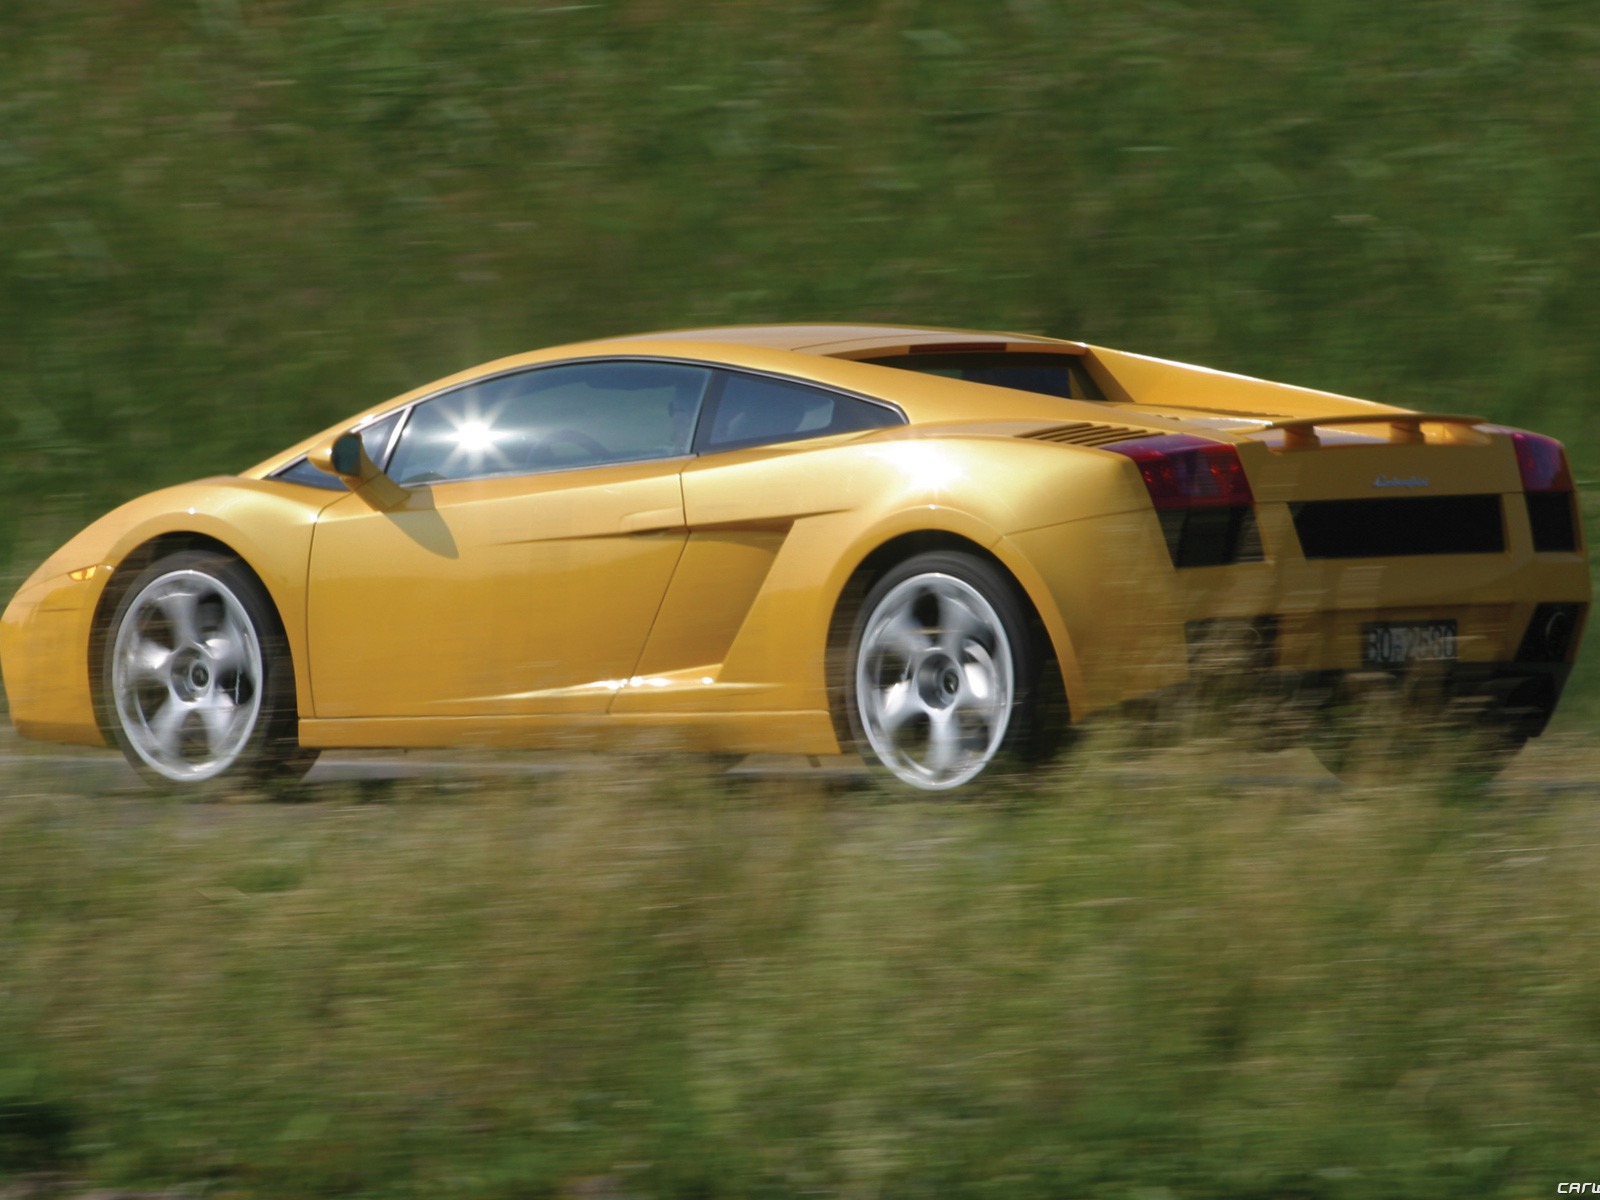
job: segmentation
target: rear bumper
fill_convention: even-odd
[[[1051,631],[1075,719],[1086,717],[1191,681],[1198,670],[1186,631],[1203,621],[1270,622],[1275,632],[1272,657],[1258,666],[1304,679],[1363,674],[1364,628],[1372,622],[1456,622],[1458,679],[1539,680],[1558,697],[1581,640],[1581,626],[1570,637],[1559,662],[1530,661],[1523,644],[1542,604],[1589,605],[1589,568],[1583,552],[1535,553],[1525,529],[1515,530],[1504,553],[1308,561],[1282,529],[1288,519],[1285,505],[1258,505],[1264,542],[1264,560],[1211,567],[1175,568],[1154,512],[1094,518],[1012,534],[1006,539],[1010,559],[1031,563],[1038,577],[1024,581]]]

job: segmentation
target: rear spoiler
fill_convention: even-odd
[[[1349,414],[1308,418],[1296,418],[1273,422],[1262,427],[1259,432],[1280,430],[1284,432],[1284,450],[1312,449],[1321,445],[1316,429],[1321,426],[1335,427],[1370,424],[1387,424],[1389,428],[1389,442],[1400,444],[1417,443],[1424,440],[1421,425],[1428,424],[1472,426],[1489,423],[1487,418],[1467,415],[1408,412]]]

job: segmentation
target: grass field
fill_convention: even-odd
[[[623,757],[537,783],[465,778],[322,789],[312,804],[174,803],[133,793],[83,800],[46,775],[12,768],[0,821],[0,1171],[60,1171],[106,1184],[187,1185],[185,1194],[240,1197],[749,1197],[753,1196],[1528,1197],[1600,1171],[1591,1121],[1600,1074],[1600,973],[1593,950],[1600,905],[1592,864],[1600,823],[1593,796],[1540,787],[1535,770],[1490,800],[1424,776],[1401,788],[1349,789],[1276,780],[1305,766],[1289,754],[1266,770],[1215,744],[1142,758],[1105,739],[1084,747],[1069,771],[968,804],[926,803],[794,782],[734,783],[679,758]],[[1546,763],[1594,753],[1570,744]]]
[[[1600,1179],[1592,1132],[1600,1070],[1593,801],[1546,789],[1473,797],[1426,778],[1385,792],[1229,785],[1228,751],[1205,750],[1171,781],[1122,782],[1104,745],[1045,783],[975,805],[924,804],[782,784],[730,788],[698,767],[636,760],[539,786],[405,784],[293,806],[71,796],[23,765],[0,772],[0,1180],[51,1170],[87,1182],[185,1186],[193,1196],[587,1197],[840,1196],[1375,1197],[1548,1194],[1558,1179]],[[66,0],[0,9],[0,589],[105,508],[158,485],[238,468],[387,395],[493,356],[584,336],[714,322],[873,319],[1035,330],[1406,404],[1532,426],[1568,441],[1592,528],[1600,528],[1600,216],[1600,11],[1573,0],[1222,3],[921,0],[524,3],[507,0]],[[1600,697],[1600,638],[1592,639],[1542,762],[1588,774]]]

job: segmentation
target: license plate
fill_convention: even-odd
[[[1395,667],[1417,662],[1454,662],[1457,656],[1457,623],[1452,620],[1413,622],[1383,622],[1369,623],[1363,626],[1362,656],[1364,666]]]

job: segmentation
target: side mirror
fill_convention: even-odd
[[[331,465],[336,473],[345,477],[361,477],[366,473],[361,470],[361,461],[364,456],[362,441],[356,433],[346,433],[338,437],[331,446],[330,457]]]
[[[307,453],[307,461],[319,470],[343,479],[354,489],[377,472],[377,468],[365,454],[360,436],[353,432],[345,432],[315,447]]]
[[[319,470],[342,479],[352,490],[360,492],[377,508],[388,510],[405,505],[410,493],[393,482],[371,459],[366,452],[360,435],[355,432],[345,432],[311,449],[306,456],[308,462]]]

